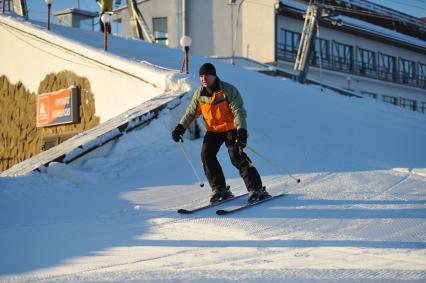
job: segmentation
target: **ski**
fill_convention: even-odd
[[[213,207],[217,206],[224,203],[249,195],[246,193],[244,194],[238,195],[227,199],[212,203],[207,204],[196,208],[190,209],[184,209],[182,208],[177,211],[178,213],[183,214],[190,214],[196,212]]]
[[[247,203],[243,205],[239,206],[235,208],[226,210],[227,209],[221,210],[217,210],[216,213],[218,215],[224,215],[237,212],[265,202],[268,201],[273,200],[286,195],[286,193],[279,193],[281,194],[271,196],[271,197],[261,200],[251,203]]]

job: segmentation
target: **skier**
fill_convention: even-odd
[[[172,133],[172,137],[175,142],[183,141],[182,137],[189,125],[194,121],[202,114],[206,125],[206,134],[205,134],[202,147],[201,158],[204,171],[213,192],[210,199],[211,204],[234,196],[226,184],[224,174],[216,156],[222,144],[225,143],[232,163],[239,171],[240,175],[244,181],[249,194],[248,202],[250,203],[270,197],[262,185],[260,175],[247,155],[243,150],[246,146],[247,138],[246,111],[244,107],[242,98],[238,90],[232,85],[220,80],[216,73],[215,67],[210,63],[204,63],[199,70],[199,78],[202,86],[197,89],[194,93],[191,102],[182,118]]]

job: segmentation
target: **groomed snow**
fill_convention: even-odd
[[[270,77],[210,59],[216,66],[220,77],[238,87],[244,99],[248,114],[249,145],[281,165],[279,169],[266,163],[252,153],[248,152],[262,175],[265,184],[271,193],[286,191],[288,196],[234,215],[217,217],[212,209],[184,217],[176,213],[177,208],[202,204],[209,198],[208,186],[200,188],[190,168],[170,134],[189,101],[190,96],[177,108],[166,111],[146,128],[126,134],[117,142],[106,156],[89,158],[83,163],[71,165],[55,164],[45,173],[34,173],[20,177],[0,178],[0,282],[227,282],[231,281],[254,282],[426,282],[426,119],[425,115],[364,99],[343,97],[331,92],[321,92],[317,86],[303,86],[285,79]],[[173,69],[181,57],[181,51],[128,40],[125,44],[129,54],[143,54],[144,60]],[[222,147],[219,157],[229,184],[235,193],[244,192],[243,183],[230,163],[226,150]],[[184,144],[197,169],[201,173],[199,158],[202,140],[185,140]],[[191,55],[191,69],[195,78],[198,67],[208,59]],[[302,184],[296,184],[284,171],[302,179]],[[117,38],[116,43],[125,41]]]

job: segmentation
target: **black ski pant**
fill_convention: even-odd
[[[247,190],[252,191],[256,190],[262,187],[262,182],[258,172],[247,155],[236,143],[236,130],[222,132],[224,133],[207,132],[204,138],[202,147],[201,158],[205,174],[213,191],[222,190],[226,187],[226,183],[222,168],[217,158],[217,154],[222,144],[225,143],[232,163],[238,170],[245,183]]]

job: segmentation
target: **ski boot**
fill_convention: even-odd
[[[230,188],[228,185],[226,188],[222,189],[214,190],[210,198],[210,203],[214,203],[216,202],[225,200],[234,196],[230,190]]]
[[[267,192],[265,187],[261,187],[263,188],[256,189],[249,192],[248,203],[251,204],[264,199],[271,197],[271,195]]]

